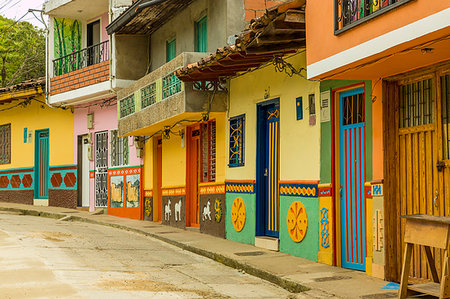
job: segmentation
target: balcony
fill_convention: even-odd
[[[335,0],[335,29],[334,33],[337,35],[384,13],[411,1],[413,0]]]
[[[202,53],[182,53],[174,59],[127,87],[118,92],[118,103],[119,135],[146,135],[156,131],[156,128],[165,125],[171,125],[175,120],[186,119],[198,119],[202,113],[207,111],[212,93],[208,87],[193,83],[184,83],[176,77],[175,72],[178,69],[200,60],[206,54]],[[226,94],[223,92],[216,92],[214,98],[210,106],[210,112],[226,112]]]
[[[50,95],[53,96],[92,85],[109,81],[109,41],[105,41],[100,43],[72,53],[57,59],[53,60],[53,76],[50,81]],[[107,86],[96,90],[109,89],[109,86]],[[66,100],[77,100],[66,96]],[[90,92],[85,93],[90,95]]]

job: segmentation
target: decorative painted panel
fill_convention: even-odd
[[[49,169],[49,181],[48,183],[49,189],[70,189],[77,190],[77,165],[64,165],[62,166],[51,166]]]
[[[65,56],[77,51],[81,50],[81,43],[82,35],[81,22],[77,20],[64,18],[54,18],[54,55],[55,59]]]
[[[318,196],[318,185],[316,184],[301,184],[285,182],[280,182],[280,195],[287,196],[297,196],[306,197],[317,198]]]
[[[329,227],[328,212],[329,212],[327,208],[323,207],[320,211],[321,221],[320,219],[321,229],[321,241],[320,243],[323,248],[327,248],[330,246],[329,243]]]
[[[227,193],[255,193],[255,184],[252,180],[252,182],[226,182],[225,188]]]
[[[224,184],[221,184],[217,185],[200,185],[199,187],[199,191],[201,195],[216,194],[224,194],[225,192],[225,186]]]
[[[141,180],[141,174],[142,172],[141,167],[129,167],[131,168],[111,169],[108,170],[109,184],[109,201],[108,206],[112,208],[135,208],[140,207],[141,191],[140,192]]]
[[[13,169],[2,171],[0,171],[0,191],[5,190],[30,190],[34,189],[34,168],[21,168],[19,169]]]

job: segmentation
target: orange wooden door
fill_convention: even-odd
[[[156,197],[158,207],[157,220],[158,222],[162,221],[162,138],[158,138],[157,143],[157,152],[156,150],[157,156],[156,154],[157,162],[157,184],[156,186],[157,190],[156,195],[157,193],[157,199]]]
[[[200,204],[198,188],[199,181],[200,175],[200,159],[201,155],[200,150],[200,125],[194,125],[196,126],[189,127],[187,131],[187,163],[186,192],[186,226],[195,227],[199,227],[199,220]]]

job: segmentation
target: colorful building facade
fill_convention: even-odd
[[[74,112],[74,135],[71,142],[74,146],[73,155],[79,178],[77,191],[78,199],[77,205],[93,211],[97,208],[107,208],[108,214],[138,219],[143,219],[143,208],[141,202],[143,198],[142,187],[142,149],[134,138],[121,137],[118,133],[116,92],[129,84],[145,71],[144,67],[134,67],[132,71],[124,71],[124,66],[121,62],[123,53],[110,46],[114,41],[110,40],[106,30],[111,21],[119,15],[127,5],[131,5],[131,1],[113,1],[92,5],[88,2],[71,1],[62,3],[56,0],[46,2],[44,10],[49,16],[49,43],[47,49],[49,60],[49,104],[59,107],[70,107]],[[135,54],[145,53],[141,51]]]
[[[13,86],[0,89],[0,179],[0,200],[7,202],[73,208],[77,207],[77,169],[73,159],[73,135],[74,115],[70,109],[53,109],[45,104],[45,79],[27,81]]]
[[[321,183],[326,184],[331,190],[329,199],[334,207],[332,215],[335,228],[336,244],[333,248],[333,264],[348,268],[365,271],[370,275],[393,281],[400,280],[403,251],[404,220],[400,216],[410,214],[424,214],[448,216],[450,212],[447,178],[447,116],[449,57],[449,5],[444,1],[383,1],[369,4],[365,2],[335,1],[329,0],[324,3],[308,2],[306,19],[307,27],[307,61],[308,78],[321,80],[321,100],[329,103],[330,122],[323,123],[321,134]],[[426,255],[415,248],[413,266],[409,275],[422,279],[432,279],[426,265]],[[435,255],[438,261],[442,260],[442,252],[436,251]],[[435,266],[441,271],[440,261]]]

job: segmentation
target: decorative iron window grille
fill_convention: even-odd
[[[121,100],[120,101],[120,118],[122,118],[132,114],[135,112],[135,101],[134,94],[131,95]]]
[[[145,108],[156,103],[157,96],[156,91],[156,82],[155,82],[141,89],[141,107],[144,108]]]
[[[400,113],[399,124],[400,128],[405,128],[435,123],[434,122],[434,106],[433,83],[432,78],[400,86]]]
[[[343,102],[343,125],[348,125],[360,123],[365,121],[365,112],[364,97],[364,93],[359,93],[361,94],[357,94],[350,96],[344,97]]]
[[[83,49],[57,59],[53,60],[54,76],[58,76],[87,67],[88,66],[100,63],[109,60],[109,41],[105,41],[100,43]]]
[[[398,7],[412,0],[335,0],[335,35],[345,31],[371,19],[388,11]]]
[[[245,146],[245,115],[241,115],[234,117],[229,120],[230,124],[229,155],[229,167],[236,167],[245,165],[244,161],[245,153],[244,154]]]
[[[182,83],[175,74],[176,73],[171,73],[171,74],[163,78],[162,83],[162,99],[165,99],[182,91]]]
[[[10,164],[11,162],[11,124],[0,125],[0,164]]]
[[[450,75],[445,75],[440,78],[441,82],[441,87],[442,109],[442,113],[443,147],[443,160],[450,160]]]
[[[201,123],[201,158],[201,182],[214,182],[216,178],[216,124],[215,119],[211,121],[206,123]]]
[[[129,148],[128,137],[119,137],[118,132],[117,130],[113,130],[112,132],[111,130],[111,137],[110,141],[111,153],[110,152],[111,160],[111,167],[124,166],[129,164]]]

